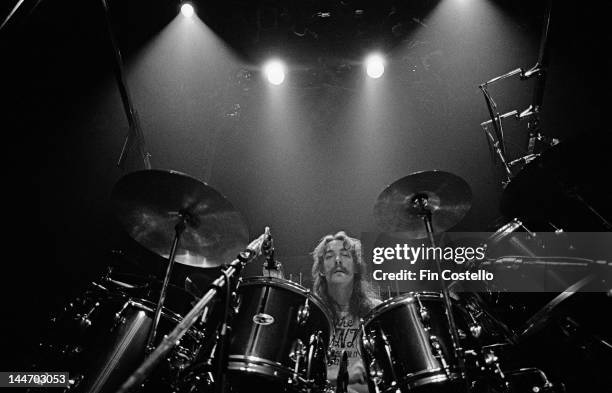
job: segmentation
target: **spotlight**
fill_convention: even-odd
[[[379,78],[383,75],[384,71],[384,62],[383,57],[377,54],[374,54],[367,57],[365,62],[367,75],[372,78]]]
[[[189,18],[193,16],[195,11],[194,12],[194,7],[188,2],[186,2],[182,4],[180,10],[182,15]]]
[[[280,61],[276,60],[272,60],[264,65],[263,71],[269,82],[275,85],[279,85],[282,84],[285,78],[285,68],[284,64]]]

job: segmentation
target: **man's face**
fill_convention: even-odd
[[[324,273],[328,283],[337,284],[345,284],[353,281],[355,268],[353,259],[350,251],[344,248],[344,242],[340,240],[333,240],[326,245],[326,247],[323,259],[324,265]]]

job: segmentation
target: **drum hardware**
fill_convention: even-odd
[[[467,383],[466,375],[459,365],[459,359],[455,353],[453,346],[449,320],[446,314],[446,308],[442,294],[434,292],[407,293],[387,300],[372,310],[363,318],[360,345],[368,382],[372,392],[377,391],[387,393],[417,391],[422,388],[427,390],[439,387],[460,388],[457,384]],[[461,331],[468,328],[461,325]]]
[[[307,391],[311,391],[311,385],[318,383],[317,379],[326,379],[326,372],[325,365],[327,364],[327,360],[326,356],[327,354],[325,341],[323,337],[323,332],[319,330],[315,333],[311,334],[309,343],[306,378],[308,385]],[[315,369],[315,364],[319,366],[319,370]]]
[[[337,378],[337,383],[335,393],[347,393],[348,387],[349,378],[348,369],[348,356],[347,351],[343,350],[341,355],[341,359],[339,365],[338,373]]]
[[[76,317],[79,321],[81,327],[88,327],[92,325],[90,318],[92,314],[100,304],[99,302],[96,302],[91,308],[90,310],[83,314],[77,314]]]
[[[234,292],[232,293],[233,303],[233,310],[234,314],[238,314],[239,310],[240,312],[240,307],[242,303],[242,296],[236,292]]]
[[[482,326],[477,324],[474,320],[474,323],[470,324],[469,327],[470,333],[474,338],[478,338],[481,336],[482,332]]]
[[[92,281],[90,289],[64,307],[64,311],[54,316],[47,341],[49,345],[42,347],[43,351],[40,367],[60,367],[69,371],[74,382],[71,386],[79,392],[111,392],[121,382],[145,355],[145,343],[149,333],[156,304],[146,299],[132,298],[119,287],[108,289]],[[192,328],[181,340],[163,364],[158,368],[155,376],[151,383],[168,386],[197,353],[202,336],[198,330]],[[181,316],[164,307],[160,325],[160,332],[167,332],[180,321]]]
[[[419,309],[419,315],[421,319],[421,320],[424,324],[426,330],[430,330],[428,325],[430,320],[430,315],[428,310],[422,303],[419,295],[418,294],[414,297],[417,301]]]
[[[198,266],[217,265],[221,263],[226,253],[242,241],[246,242],[246,229],[242,218],[225,198],[215,190],[197,180],[179,172],[155,170],[145,170],[131,173],[121,178],[113,188],[112,198],[116,215],[130,236],[147,248],[165,258],[165,250],[170,243],[170,253],[167,257],[168,262],[153,321],[146,345],[147,351],[152,352],[173,266],[175,262]],[[160,194],[159,189],[167,191]],[[182,255],[177,260],[177,254]]]
[[[298,310],[297,315],[297,319],[298,325],[302,326],[303,325],[305,324],[310,315],[310,311],[309,304],[308,305],[309,300],[310,299],[306,298],[304,305],[301,305]],[[310,292],[309,290],[308,293]]]
[[[228,295],[226,298],[226,310],[228,309],[231,290],[230,286],[232,285],[231,279],[240,273],[244,266],[255,258],[260,253],[263,240],[263,235],[251,242],[244,251],[239,254],[235,260],[231,262],[218,278],[211,284],[210,288],[187,315],[181,320],[171,333],[166,336],[158,346],[119,388],[117,393],[125,393],[138,386],[145,380],[157,364],[176,346],[179,341],[191,327],[199,318],[205,307],[209,305],[213,299],[222,288],[226,287],[226,291]],[[216,384],[222,385],[219,389],[224,390],[222,374],[221,378],[215,377]],[[222,350],[219,350],[221,357],[223,354]]]
[[[470,373],[471,387],[473,392],[508,393],[525,393],[527,392],[538,393],[553,391],[554,386],[548,379],[545,373],[539,369],[534,367],[515,369],[504,369],[502,360],[498,352],[503,353],[503,349],[509,345],[505,343],[499,343],[481,347],[479,351],[471,350],[466,351],[466,358],[470,360],[473,367]]]
[[[594,275],[591,274],[576,282],[558,295],[537,312],[519,329],[520,333],[520,338],[525,338],[540,330],[549,320],[553,315],[553,313],[562,302],[577,292],[582,288],[595,279]]]
[[[434,355],[438,358],[448,378],[451,377],[448,363],[447,363],[443,353],[442,354],[440,343],[437,336],[431,333],[430,318],[430,314],[428,309],[424,306],[420,298],[420,294],[415,294],[415,299],[417,300],[419,311],[419,315],[425,332],[428,334],[431,347],[432,347],[435,353]],[[382,336],[383,342],[387,343],[386,337]]]
[[[430,335],[429,338],[431,347],[434,349],[436,358],[438,358],[439,359],[441,363],[447,378],[451,378],[449,365],[446,360],[443,353],[442,352],[440,343],[437,336],[433,335]]]
[[[546,139],[541,133],[539,116],[541,109],[549,58],[548,42],[552,5],[552,0],[547,1],[545,21],[542,32],[538,59],[535,65],[526,71],[521,68],[516,69],[483,83],[477,87],[482,91],[491,120],[481,123],[494,156],[497,156],[503,167],[505,176],[501,183],[504,188],[510,183],[515,175],[512,169],[513,165],[522,162],[527,163],[533,159],[536,139],[542,140]],[[495,102],[487,89],[489,85],[517,75],[524,81],[534,76],[537,77],[532,98],[532,104],[518,115],[517,110],[500,115]],[[509,162],[506,156],[502,123],[502,119],[511,116],[519,120],[528,119],[528,127],[529,135],[527,149],[527,155],[516,160]],[[489,123],[493,125],[494,137],[488,127]],[[552,138],[548,145],[553,146],[556,140]]]
[[[548,379],[545,373],[541,369],[530,367],[532,368],[523,368],[516,370],[511,370],[506,372],[506,377],[509,383],[510,389],[513,392],[520,392],[529,391],[534,393],[555,392],[555,387]],[[528,377],[532,376],[529,381],[523,382],[519,379],[522,377]]]
[[[187,227],[188,223],[195,226],[199,225],[194,216],[191,216],[187,210],[179,210],[178,214],[179,219],[175,226],[175,236],[172,243],[170,254],[168,261],[169,261],[164,278],[164,280],[157,305],[153,322],[147,342],[146,347],[148,352],[150,352],[154,349],[153,344],[157,331],[157,329],[161,315],[161,311],[165,301],[167,288],[169,283],[173,266],[175,262],[176,252],[182,235]]]
[[[190,277],[186,277],[185,280],[184,285],[184,289],[195,298],[199,299],[200,298],[202,297],[203,293],[203,291],[192,281]]]
[[[415,238],[427,237],[431,247],[436,247],[434,233],[443,232],[457,224],[465,216],[471,205],[471,191],[469,185],[461,178],[451,173],[439,171],[413,173],[397,181],[385,189],[378,198],[374,210],[379,223],[387,230],[396,230],[411,231]],[[465,375],[460,343],[456,325],[453,314],[448,287],[444,280],[440,280],[445,307],[451,333],[452,347],[459,364],[460,374]],[[443,276],[439,259],[435,257],[435,262],[439,277]]]
[[[289,354],[289,358],[295,363],[294,370],[294,380],[297,379],[298,373],[301,366],[303,366],[302,362],[306,355],[306,350],[304,345],[302,341],[298,337],[293,343]]]
[[[273,389],[282,389],[298,392],[304,392],[323,389],[326,383],[328,343],[332,332],[331,311],[310,291],[295,283],[274,277],[263,276],[244,279],[238,292],[242,300],[239,313],[234,316],[233,323],[232,337],[228,351],[228,363],[229,383],[235,390],[248,389],[255,384]]]
[[[483,330],[482,325],[479,324],[476,318],[473,314],[473,310],[466,310],[468,315],[471,320],[472,321],[468,324],[468,328],[470,333],[473,338],[480,338],[482,334]],[[463,338],[467,337],[466,336],[464,332],[463,334]]]
[[[526,220],[548,222],[555,232],[568,231],[582,231],[586,228],[600,227],[606,231],[612,229],[609,214],[607,193],[592,186],[599,184],[599,172],[594,168],[605,167],[605,158],[604,143],[600,143],[596,137],[587,134],[558,143],[547,149],[521,169],[504,188],[500,204],[500,211],[507,217],[519,217],[524,223]]]

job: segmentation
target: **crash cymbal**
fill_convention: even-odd
[[[444,232],[462,220],[470,208],[472,195],[469,185],[461,178],[451,173],[440,171],[424,171],[411,174],[396,181],[384,189],[378,197],[374,207],[374,214],[377,224],[382,230],[392,232],[405,232],[407,236],[416,239],[425,238],[427,234],[422,218],[413,204],[415,198],[421,195],[426,196],[432,215],[432,224],[434,233]]]
[[[249,237],[246,223],[242,216],[225,197],[208,185],[187,175],[175,171],[155,170],[144,170],[127,174],[118,181],[113,190],[111,197],[115,213],[123,227],[131,237],[146,248],[163,257],[168,258],[175,235],[175,228],[181,216],[188,217],[185,221],[185,229],[181,236],[177,249],[176,262],[186,265],[205,268],[218,266],[231,261],[247,245]]]

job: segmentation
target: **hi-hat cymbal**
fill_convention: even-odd
[[[187,265],[204,268],[217,266],[231,261],[248,243],[249,236],[247,226],[242,216],[225,197],[208,185],[187,175],[175,171],[155,170],[145,170],[130,173],[121,178],[114,187],[111,196],[115,213],[124,228],[131,237],[148,249],[163,257],[168,257],[175,235],[175,228],[181,220],[181,216],[185,217],[185,228],[180,238],[176,254],[176,262]]]
[[[427,198],[427,203],[432,215],[432,224],[434,233],[444,232],[459,223],[470,209],[472,195],[469,185],[460,177],[451,173],[440,171],[424,171],[411,174],[396,181],[384,189],[378,197],[374,207],[374,216],[379,227],[384,231],[405,232],[409,237],[417,239],[425,238],[427,234],[423,220],[417,209],[414,208],[414,201],[416,197],[423,196]]]

